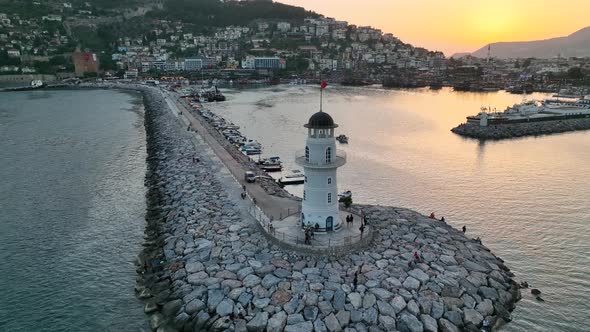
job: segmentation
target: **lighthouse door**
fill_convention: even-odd
[[[331,216],[326,219],[326,231],[328,232],[333,230],[333,217]]]

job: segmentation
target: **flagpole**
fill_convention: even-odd
[[[320,112],[322,111],[323,95],[322,78],[322,74],[320,70]]]
[[[322,110],[322,105],[323,93],[323,89],[320,84],[320,113]]]

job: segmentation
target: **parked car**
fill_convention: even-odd
[[[249,183],[251,183],[255,182],[256,178],[255,173],[251,171],[247,171],[246,173],[245,171],[245,181]]]

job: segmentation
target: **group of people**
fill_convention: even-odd
[[[353,224],[354,218],[352,214],[350,214],[346,216],[347,227],[348,226],[350,225],[348,224]]]
[[[436,219],[434,212],[431,212],[430,216],[428,217],[431,219]],[[445,222],[445,220],[444,216],[442,217],[441,217],[440,221]]]

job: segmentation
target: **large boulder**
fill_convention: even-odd
[[[267,327],[266,331],[269,332],[273,332],[282,331],[286,324],[287,320],[287,315],[284,311],[280,311],[274,315],[269,319],[267,323]]]
[[[443,318],[442,317],[439,321],[439,325],[440,329],[441,332],[460,332],[459,328],[449,321]]]
[[[266,312],[259,312],[259,313],[255,315],[253,319],[249,321],[246,325],[248,331],[251,332],[260,332],[264,331],[267,325],[268,319],[268,313]]]
[[[476,326],[480,326],[478,325],[483,322],[484,317],[477,311],[473,309],[464,309],[463,314],[464,312],[464,319],[463,319],[465,323],[466,324],[470,323]]]
[[[423,324],[414,316],[410,314],[406,313],[401,315],[399,325],[398,327],[400,331],[415,332],[423,332]]]
[[[424,314],[423,314],[421,315],[420,316],[421,322],[423,323],[424,331],[427,332],[437,332],[438,330],[438,325],[436,320],[432,317],[428,315]]]

